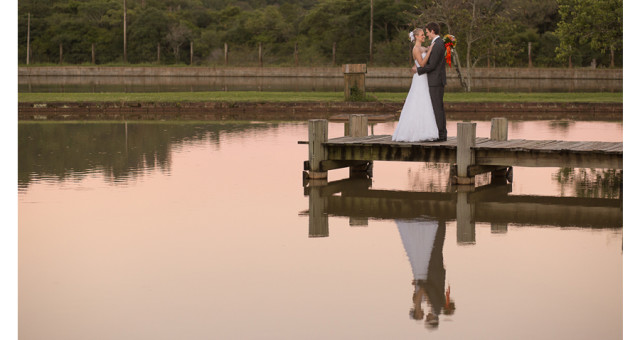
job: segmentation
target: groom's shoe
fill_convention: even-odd
[[[441,137],[436,140],[436,141],[440,142],[445,141],[447,141],[447,137]]]

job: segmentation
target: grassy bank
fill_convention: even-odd
[[[46,103],[51,102],[340,102],[345,100],[342,92],[274,92],[236,91],[234,92],[172,92],[150,93],[18,93],[18,102]],[[623,103],[623,93],[473,93],[445,92],[445,101],[450,102],[554,102],[562,103],[575,102],[608,103]],[[407,93],[367,93],[367,101],[396,102],[404,102]]]

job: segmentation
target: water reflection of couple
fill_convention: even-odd
[[[429,309],[424,322],[428,328],[436,328],[439,323],[439,317],[442,312],[446,315],[452,314],[456,307],[449,297],[449,288],[445,293],[445,273],[443,258],[443,247],[445,235],[445,221],[425,220],[395,220],[405,249],[410,262],[414,278],[413,306],[409,315],[416,320],[423,320],[425,312],[422,307],[422,302],[426,303]]]

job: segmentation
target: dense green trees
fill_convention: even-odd
[[[300,65],[331,65],[336,44],[336,64],[369,62],[369,36],[370,0],[127,0],[127,62],[135,63],[188,64],[190,60],[190,46],[193,42],[193,59],[195,65],[224,65],[224,43],[229,44],[229,65],[251,65],[257,62],[258,43],[263,45],[263,59],[266,65],[293,65],[296,44]],[[482,66],[512,67],[528,65],[528,46],[531,42],[533,66],[567,66],[570,58],[574,66],[589,66],[594,59],[598,65],[622,66],[622,0],[540,0],[535,2],[524,0],[374,0],[373,61],[376,66],[402,66],[410,63],[410,43],[407,37],[408,30],[431,21],[440,22],[443,32],[457,36],[461,66],[475,67]],[[30,40],[30,63],[58,63],[62,46],[64,63],[79,64],[91,62],[91,47],[95,47],[97,64],[123,63],[123,0],[18,0],[18,58],[20,63],[26,62],[27,44],[27,16],[31,15]]]

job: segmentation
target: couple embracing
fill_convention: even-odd
[[[440,31],[438,23],[428,23],[424,31],[420,28],[416,29],[409,34],[411,41],[415,43],[412,51],[412,55],[415,61],[415,65],[412,70],[414,73],[411,86],[400,115],[399,122],[392,137],[393,141],[411,142],[428,141],[446,141],[447,137],[446,122],[443,100],[446,81],[445,58],[445,48],[443,40],[439,35]],[[431,40],[431,44],[427,49],[421,45],[427,38]]]

